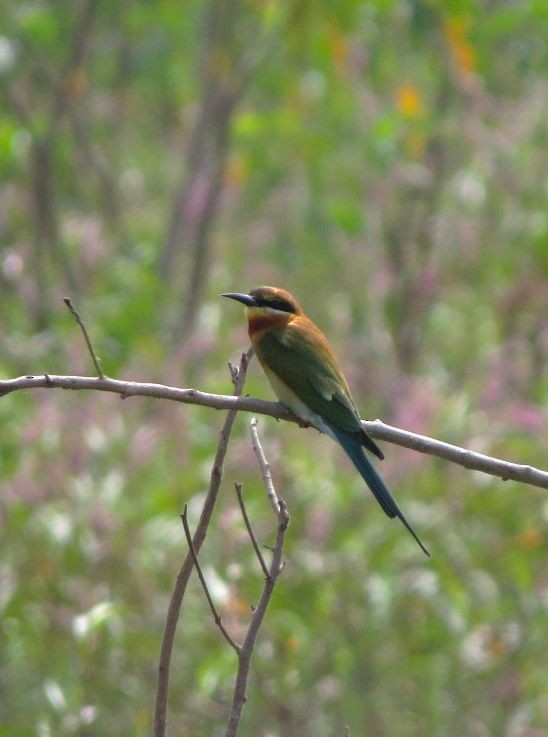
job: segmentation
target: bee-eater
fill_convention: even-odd
[[[364,429],[357,409],[339,363],[325,335],[304,313],[297,300],[285,289],[263,286],[252,290],[248,293],[228,293],[221,295],[245,304],[248,321],[248,332],[255,352],[277,397],[300,419],[328,435],[341,445],[388,516],[399,518],[425,553],[429,553],[409,524],[389,490],[366,455],[364,447],[380,459],[384,458],[382,451]]]

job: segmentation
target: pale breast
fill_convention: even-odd
[[[263,369],[278,399],[289,408],[296,416],[320,430],[335,440],[337,439],[330,427],[321,416],[314,412],[305,404],[300,399],[269,367],[262,363]]]

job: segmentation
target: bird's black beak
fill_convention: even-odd
[[[244,304],[245,306],[250,307],[256,306],[256,302],[255,298],[248,294],[238,293],[225,293],[221,295],[221,296],[236,300]]]

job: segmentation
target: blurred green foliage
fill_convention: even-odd
[[[0,374],[5,378],[27,373],[91,373],[78,328],[61,303],[69,292],[86,320],[108,375],[230,392],[226,362],[248,345],[241,312],[217,294],[269,283],[291,288],[337,346],[362,413],[489,454],[542,467],[546,460],[548,213],[548,53],[545,3],[420,0],[220,2],[3,1],[0,34],[2,113],[0,124]],[[433,555],[426,561],[401,526],[384,517],[338,449],[318,434],[263,419],[259,424],[277,485],[291,512],[286,564],[256,650],[241,735],[323,737],[345,734],[389,737],[537,737],[548,734],[546,650],[548,505],[540,490],[487,477],[394,447],[387,447],[383,473]],[[178,515],[186,501],[196,523],[223,417],[211,410],[138,399],[44,391],[6,396],[0,402],[2,492],[0,496],[0,737],[149,734],[158,656],[168,598],[186,546]],[[262,583],[231,486],[240,479],[259,540],[272,543],[275,525],[262,489],[242,415],[231,441],[222,498],[201,558],[227,627],[240,640]],[[195,580],[184,603],[174,656],[168,732],[193,736],[222,734],[234,679],[235,658],[216,630]],[[179,216],[188,233],[168,257],[169,227]],[[252,366],[246,392],[272,396],[256,365]],[[245,78],[232,107],[224,105],[244,73]],[[184,299],[197,283],[193,315]],[[202,224],[215,224],[200,241]],[[210,198],[216,181],[221,199]]]

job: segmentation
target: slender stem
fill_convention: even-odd
[[[215,622],[222,633],[225,639],[238,655],[240,651],[239,646],[232,638],[224,626],[220,616],[215,606],[211,596],[193,544],[188,522],[187,511],[187,505],[185,504],[183,512],[181,516],[187,542],[193,561],[194,566],[197,572]]]
[[[279,509],[277,496],[270,471],[270,467],[259,440],[257,428],[258,422],[257,417],[252,417],[250,421],[250,429],[252,442],[252,446],[258,461],[268,499],[276,515]]]
[[[251,541],[261,567],[266,578],[268,578],[270,574],[259,547],[254,533],[251,526],[243,498],[242,489],[242,483],[235,483],[235,488],[243,518]]]
[[[273,556],[268,576],[265,581],[261,597],[258,604],[253,613],[250,624],[240,651],[238,671],[227,726],[224,737],[237,737],[243,707],[246,701],[246,693],[250,664],[257,636],[273,593],[277,580],[283,569],[283,549],[286,531],[289,524],[289,516],[284,499],[278,498],[279,503],[277,537],[273,552]]]
[[[105,377],[101,367],[101,362],[94,349],[86,327],[80,315],[73,304],[70,297],[65,297],[63,301],[79,325],[81,329],[90,355],[98,375],[100,379],[104,379]]]

